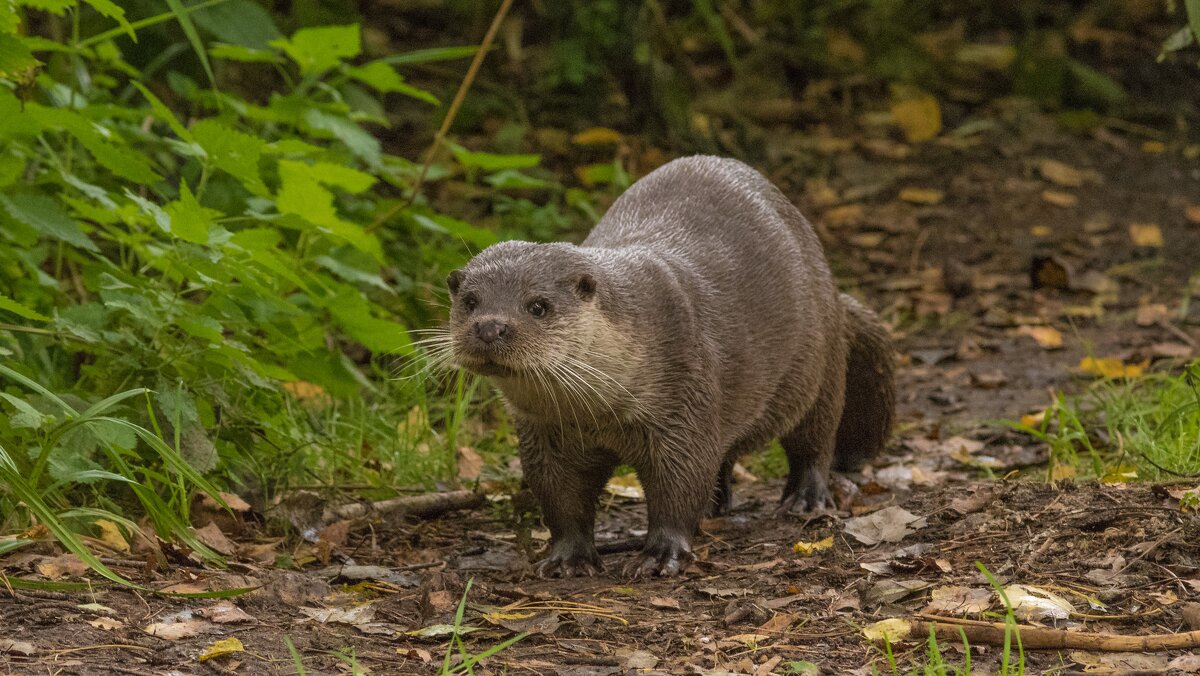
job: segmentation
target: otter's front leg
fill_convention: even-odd
[[[529,487],[540,503],[544,520],[551,533],[550,554],[536,566],[541,577],[568,577],[597,574],[604,569],[594,543],[595,508],[598,498],[617,461],[603,450],[562,452],[552,448],[543,438],[522,434],[520,453],[524,475]]]
[[[678,448],[657,449],[635,467],[643,487],[647,502],[649,520],[647,538],[634,574],[649,576],[672,576],[681,573],[695,558],[691,544],[700,522],[710,507],[713,487],[717,479],[721,462],[719,453],[715,451],[711,453],[692,448],[685,450]]]

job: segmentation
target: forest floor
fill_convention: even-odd
[[[298,673],[288,640],[308,672],[432,673],[441,667],[456,609],[470,579],[462,636],[469,653],[480,653],[523,631],[530,635],[484,661],[480,674],[794,673],[808,661],[832,675],[889,671],[880,648],[864,639],[860,628],[886,618],[1002,611],[976,561],[1002,581],[1052,592],[1072,607],[1066,619],[1053,620],[1057,600],[1029,621],[1085,633],[1161,634],[1200,629],[1189,604],[1200,601],[1200,514],[1179,509],[1179,485],[1047,481],[1047,448],[994,422],[1043,409],[1054,392],[1080,391],[1089,381],[1077,368],[1085,355],[1116,357],[1128,364],[1194,356],[1200,336],[1200,305],[1177,317],[1191,277],[1200,267],[1200,147],[1165,144],[1151,129],[1105,126],[1085,135],[1067,134],[1037,110],[997,103],[986,128],[911,146],[884,132],[859,129],[803,137],[806,151],[825,158],[826,178],[814,182],[781,159],[765,169],[817,223],[839,278],[893,323],[901,357],[899,422],[888,452],[852,482],[838,480],[842,513],[801,518],[773,516],[780,482],[746,476],[736,485],[733,514],[706,521],[695,545],[701,560],[678,579],[631,580],[620,575],[645,527],[645,510],[638,500],[612,496],[600,514],[597,535],[609,573],[589,579],[542,580],[532,576],[527,554],[501,505],[432,518],[349,525],[289,552],[293,559],[326,558],[294,571],[266,565],[287,545],[261,538],[253,523],[217,519],[211,538],[233,553],[228,570],[213,570],[169,551],[170,566],[153,569],[131,554],[107,559],[118,572],[154,590],[199,593],[252,586],[256,591],[226,599],[169,597],[107,585],[88,591],[0,589],[0,671],[7,673]],[[1200,650],[1133,653],[1038,650],[1025,653],[1027,673],[1198,673]],[[6,575],[70,579],[78,564],[47,550],[25,549],[0,560]],[[883,543],[869,545],[846,529],[850,518],[876,518]],[[1002,650],[976,643],[971,660],[978,673],[998,671]],[[925,658],[925,644],[906,640],[893,647],[902,666]],[[805,556],[792,547],[832,536],[832,546]],[[963,650],[943,642],[948,662],[962,664]]]

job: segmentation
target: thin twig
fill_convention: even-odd
[[[367,232],[372,232],[414,202],[421,189],[429,169],[449,130],[468,91],[472,85],[486,55],[502,23],[514,0],[503,0],[477,51],[437,133],[422,165],[421,170],[406,200],[399,202],[378,218],[367,228]]]

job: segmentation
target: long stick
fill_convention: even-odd
[[[406,200],[399,202],[378,218],[366,229],[371,232],[396,215],[401,210],[411,205],[422,187],[429,169],[449,130],[468,91],[472,85],[479,69],[506,15],[513,4],[513,0],[503,0],[477,51],[438,131],[423,163],[417,179],[411,189],[410,195]]]
[[[1111,634],[1072,632],[1064,630],[1018,625],[1022,647],[1026,650],[1043,650],[1076,649],[1119,652],[1151,652],[1180,649],[1190,649],[1200,647],[1200,630],[1174,634],[1137,635],[1132,636]],[[1006,624],[971,621],[962,623],[956,620],[951,622],[933,621],[913,622],[909,637],[913,640],[926,640],[931,626],[938,639],[957,640],[961,638],[960,631],[965,633],[968,643],[1001,646],[1005,644]]]

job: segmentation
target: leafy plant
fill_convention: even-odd
[[[387,125],[382,102],[390,97],[429,107],[438,97],[407,82],[396,66],[463,57],[474,48],[437,49],[363,62],[358,25],[306,27],[284,37],[272,25],[238,42],[206,43],[206,27],[222,0],[187,6],[171,1],[168,12],[130,21],[120,7],[104,0],[41,2],[0,0],[0,272],[0,359],[4,359],[0,435],[0,529],[42,525],[71,551],[88,556],[79,536],[100,518],[131,528],[144,515],[161,538],[182,542],[210,561],[217,557],[192,536],[187,515],[196,490],[216,495],[215,484],[239,483],[265,504],[274,492],[298,480],[332,486],[350,479],[381,487],[431,482],[452,472],[454,445],[431,431],[448,419],[455,435],[473,387],[444,391],[390,376],[413,352],[407,329],[434,318],[444,275],[467,255],[461,241],[485,247],[497,234],[438,212],[409,192],[420,167],[385,150],[370,128]],[[122,50],[140,31],[170,29],[203,65],[207,87],[180,69],[149,79],[161,63],[135,64]],[[228,71],[250,72],[272,89],[241,94],[221,80]],[[25,32],[34,13],[66,40],[57,41]],[[230,3],[261,26],[265,16],[256,4]],[[412,410],[422,410],[420,426],[407,424]]]

